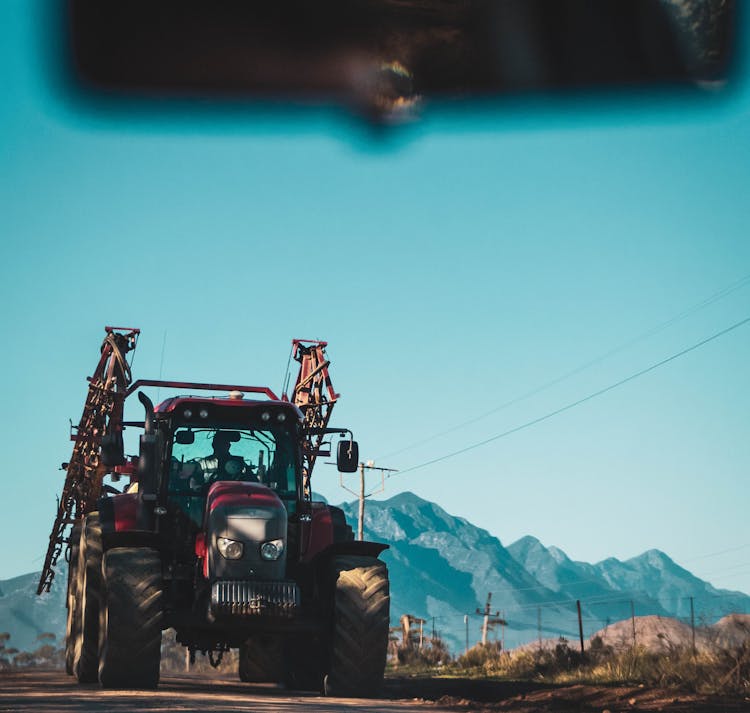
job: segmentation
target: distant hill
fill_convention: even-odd
[[[697,626],[712,624],[729,612],[750,612],[750,597],[743,593],[720,590],[693,575],[656,549],[623,562],[613,558],[594,564],[571,560],[563,551],[528,535],[505,547],[496,536],[407,491],[385,501],[368,501],[364,524],[365,538],[389,543],[390,547],[383,555],[391,573],[392,625],[396,625],[400,616],[407,613],[426,619],[426,635],[435,627],[455,652],[464,649],[466,635],[464,616],[469,615],[469,644],[479,641],[481,618],[475,611],[484,607],[488,592],[492,592],[491,610],[501,612],[507,622],[505,632],[507,648],[537,639],[540,620],[542,638],[578,638],[576,600],[581,600],[586,638],[620,620],[630,619],[633,610],[637,617],[676,617],[688,624],[692,596]],[[37,635],[50,631],[62,639],[65,626],[65,574],[63,565],[49,594],[36,597],[37,573],[0,581],[0,630],[12,633],[10,645],[23,649],[35,648]],[[356,532],[357,503],[341,505]],[[725,636],[734,636],[746,623],[724,625]],[[502,636],[499,626],[491,636]]]
[[[0,582],[0,632],[9,632],[11,636],[8,646],[23,650],[33,650],[39,647],[40,643],[36,638],[43,633],[55,633],[57,640],[56,644],[61,645],[64,638],[66,618],[65,596],[66,570],[63,566],[50,593],[37,597],[36,592],[40,573],[27,574]]]
[[[462,518],[454,517],[433,503],[407,492],[385,501],[368,501],[364,523],[365,537],[390,543],[391,547],[383,556],[390,568],[392,581],[392,613],[394,621],[404,612],[428,619],[447,640],[454,651],[465,646],[464,614],[470,614],[469,643],[478,641],[481,618],[474,611],[483,607],[488,592],[492,592],[491,609],[503,613],[507,621],[506,646],[511,647],[537,638],[540,615],[542,637],[579,637],[575,600],[581,599],[586,637],[613,622],[631,618],[631,604],[637,616],[688,617],[692,596],[698,624],[710,624],[729,611],[750,612],[750,598],[746,594],[717,589],[688,572],[659,550],[651,550],[624,562],[611,558],[595,564],[573,561],[558,547],[547,547],[530,535],[504,547],[500,540]],[[357,509],[355,502],[342,505],[352,526],[356,526]]]
[[[675,647],[690,647],[692,643],[692,629],[690,625],[677,619],[657,616],[635,617],[635,643],[649,650],[663,653],[667,653]],[[729,648],[737,646],[750,639],[750,615],[734,614],[722,618],[714,624],[705,626],[696,626],[695,643],[697,651],[711,650],[716,646]],[[630,648],[633,643],[633,622],[626,620],[615,623],[595,633],[604,643],[618,650]]]

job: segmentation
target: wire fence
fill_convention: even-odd
[[[563,638],[572,646],[589,646],[593,637],[598,636],[610,645],[641,645],[652,647],[659,642],[663,647],[687,645],[702,646],[744,631],[750,637],[750,619],[719,623],[725,616],[750,614],[747,596],[720,594],[715,595],[650,597],[642,592],[624,592],[615,596],[575,600],[569,599],[503,607],[500,603],[486,613],[479,606],[473,612],[432,615],[428,612],[392,612],[392,620],[406,615],[419,624],[410,628],[411,643],[426,642],[435,637],[443,640],[455,655],[483,641],[496,643],[506,650],[529,646],[552,647]],[[404,643],[404,626],[392,626],[392,640]],[[579,600],[581,613],[579,618],[578,609]]]

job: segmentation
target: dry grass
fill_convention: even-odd
[[[694,654],[691,647],[673,646],[664,651],[655,652],[638,647],[618,651],[596,639],[584,656],[561,639],[554,649],[526,650],[515,652],[503,652],[492,646],[477,646],[455,661],[452,669],[469,675],[564,684],[642,684],[655,687],[679,689],[704,694],[723,694],[750,695],[750,640],[733,647],[705,649]]]

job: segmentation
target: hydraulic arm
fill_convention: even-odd
[[[88,378],[89,386],[81,420],[71,435],[74,445],[70,462],[64,465],[66,476],[50,538],[45,560],[37,590],[38,594],[49,590],[55,575],[54,568],[67,541],[67,528],[95,508],[96,502],[100,495],[103,477],[106,471],[100,463],[100,452],[107,439],[117,441],[122,439],[122,419],[125,396],[131,381],[131,370],[126,358],[127,353],[135,349],[139,333],[139,329],[105,327],[106,335],[101,347],[101,355],[93,375]]]
[[[300,365],[294,388],[290,399],[304,414],[304,425],[307,432],[303,449],[303,473],[305,496],[310,497],[310,479],[317,455],[320,454],[326,428],[329,422],[332,409],[339,396],[333,388],[328,369],[330,362],[325,355],[325,348],[328,342],[320,341],[294,339],[292,343],[292,356]]]

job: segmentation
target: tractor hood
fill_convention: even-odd
[[[287,512],[282,502],[270,488],[259,484],[232,481],[215,483],[208,492],[205,524],[209,579],[256,579],[269,580],[282,579],[285,575],[287,547]]]

